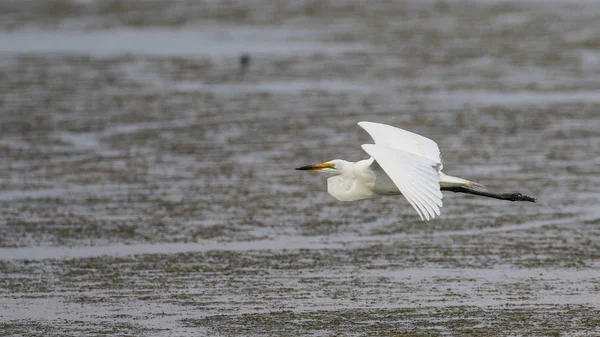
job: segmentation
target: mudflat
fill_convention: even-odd
[[[600,334],[600,7],[585,1],[368,1],[147,1],[118,1],[56,1],[1,4],[0,31],[0,331],[7,336],[497,336],[501,335],[588,336]],[[368,157],[359,147],[372,139],[355,124],[363,119],[390,124],[433,138],[440,145],[446,173],[483,183],[492,191],[519,192],[538,198],[538,203],[514,203],[445,192],[441,217],[424,223],[402,197],[385,197],[353,203],[339,203],[326,193],[325,176],[294,171],[294,167],[339,158],[356,161]]]

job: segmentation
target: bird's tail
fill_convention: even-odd
[[[481,184],[464,179],[452,176],[447,175],[440,171],[439,173],[440,181],[440,187],[443,188],[464,187],[473,190],[478,190],[482,191],[487,190],[485,186]]]

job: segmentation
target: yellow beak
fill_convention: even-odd
[[[321,170],[327,168],[331,168],[331,169],[335,168],[335,165],[331,163],[327,162],[323,163],[313,165],[309,165],[296,168],[296,170]]]

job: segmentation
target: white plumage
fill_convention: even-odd
[[[439,164],[441,170],[441,164],[440,151],[437,144],[432,140],[415,133],[384,124],[364,121],[358,123],[372,138],[376,145],[384,147],[387,147],[411,153],[427,158]]]
[[[379,195],[403,195],[418,213],[422,220],[430,220],[439,215],[443,196],[441,190],[444,189],[456,192],[468,193],[512,201],[535,201],[535,199],[517,193],[507,194],[495,194],[483,191],[483,185],[460,178],[446,175],[441,170],[443,166],[441,160],[438,145],[432,140],[417,134],[388,125],[370,122],[357,123],[370,134],[376,144],[365,144],[361,146],[371,158],[355,162],[337,159],[319,164],[300,167],[298,170],[315,170],[334,175],[328,179],[328,193],[340,201],[352,201],[370,198]]]

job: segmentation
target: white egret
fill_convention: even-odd
[[[518,193],[499,194],[486,192],[483,185],[460,178],[447,175],[441,171],[443,167],[438,146],[434,141],[420,135],[385,124],[368,122],[357,123],[370,134],[375,144],[363,144],[362,148],[371,158],[355,162],[337,159],[319,164],[300,167],[296,170],[312,170],[334,175],[327,180],[327,192],[339,201],[352,201],[370,198],[380,195],[403,195],[417,212],[423,221],[433,219],[440,213],[442,205],[442,190],[479,195],[503,200],[535,202],[535,199]]]

